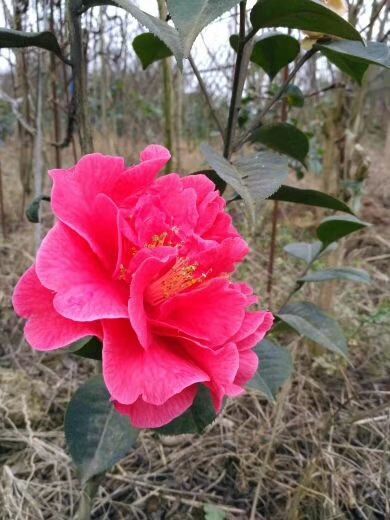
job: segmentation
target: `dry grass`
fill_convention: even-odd
[[[227,404],[222,415],[205,435],[163,439],[150,432],[142,432],[135,451],[114,468],[100,486],[93,512],[94,519],[177,519],[204,518],[204,504],[215,504],[231,519],[390,519],[389,443],[390,423],[390,386],[388,378],[390,366],[389,294],[387,265],[390,251],[389,237],[379,216],[377,225],[345,243],[346,264],[367,268],[373,276],[373,285],[337,284],[334,314],[340,318],[349,340],[351,365],[329,354],[313,357],[312,346],[295,337],[287,338],[287,345],[294,355],[296,369],[294,377],[281,393],[277,405],[272,406],[254,392]],[[18,200],[14,173],[16,169],[12,153],[8,149],[6,185],[12,192],[7,200],[9,237],[1,246],[0,437],[0,519],[5,520],[59,520],[73,518],[79,498],[79,485],[65,448],[63,432],[63,415],[71,395],[93,370],[93,364],[62,353],[40,354],[27,347],[22,336],[22,323],[12,312],[10,294],[19,275],[31,262],[33,256],[32,225],[18,222],[16,206],[10,205]],[[286,206],[280,220],[280,245],[294,239],[305,239],[311,235],[302,222],[310,223],[315,215],[311,212],[297,214]],[[255,250],[243,273],[264,295],[267,233],[259,233],[252,243]],[[300,268],[279,251],[274,288],[275,309],[290,287]],[[319,286],[305,288],[311,300],[318,298]]]

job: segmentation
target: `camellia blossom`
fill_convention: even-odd
[[[43,240],[34,263],[20,279],[14,291],[13,302],[16,313],[27,319],[24,336],[34,349],[48,351],[66,346],[91,334],[103,342],[102,361],[104,382],[118,411],[129,416],[131,423],[138,428],[160,427],[182,414],[192,405],[201,384],[209,388],[216,411],[220,410],[224,397],[240,395],[257,370],[258,358],[252,349],[265,335],[272,325],[273,317],[270,312],[250,310],[257,300],[248,284],[232,282],[231,275],[248,252],[248,245],[232,225],[231,217],[225,212],[225,202],[205,175],[181,177],[175,173],[155,178],[170,158],[169,152],[161,146],[152,145],[143,150],[139,165],[127,168],[122,158],[93,154],[85,156],[73,168],[52,170],[50,174],[53,181],[51,204],[58,221]]]

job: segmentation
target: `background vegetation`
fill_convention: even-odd
[[[316,269],[346,265],[369,271],[372,285],[338,282],[305,284],[303,295],[338,317],[348,341],[350,361],[325,353],[306,339],[283,332],[283,344],[292,354],[296,370],[273,404],[256,391],[227,404],[222,414],[204,435],[166,438],[142,431],[134,451],[111,471],[99,489],[92,518],[160,518],[385,519],[390,513],[389,405],[390,333],[389,263],[390,253],[389,217],[390,179],[386,170],[390,162],[389,71],[372,66],[359,84],[318,54],[299,71],[286,100],[288,122],[297,124],[311,142],[306,168],[293,161],[287,184],[301,188],[322,190],[344,200],[370,227],[347,238],[317,264]],[[31,47],[24,49],[0,49],[0,205],[1,221],[0,326],[0,519],[67,519],[74,515],[79,497],[78,483],[64,444],[63,415],[72,393],[93,373],[93,363],[56,353],[42,355],[32,351],[24,342],[21,322],[14,314],[9,299],[18,277],[33,260],[35,250],[54,219],[42,201],[39,224],[34,226],[24,216],[33,198],[50,192],[47,168],[71,166],[83,154],[77,137],[75,89],[69,66],[52,53]],[[172,57],[143,68],[131,44],[144,30],[127,14],[112,7],[95,7],[84,14],[82,34],[87,66],[88,108],[95,151],[125,156],[129,162],[136,162],[139,151],[150,142],[166,143],[174,153],[171,168],[184,174],[209,168],[199,148],[204,140],[220,148],[219,121],[226,121],[236,54],[227,38],[239,32],[238,7],[225,14],[203,31],[181,75]],[[249,279],[270,309],[278,309],[305,268],[305,263],[288,255],[284,248],[293,242],[310,242],[326,210],[279,202],[258,204],[255,230],[251,229],[242,202],[229,205],[236,223],[249,239],[253,252],[238,276]],[[30,3],[26,0],[1,1],[3,25],[19,30],[55,32],[65,57],[70,54],[64,1]],[[267,104],[283,80],[283,70],[272,82],[263,70],[251,62],[238,124],[244,133],[249,121]],[[350,0],[349,16],[367,40],[384,41],[388,38],[388,3]],[[194,66],[204,79],[201,86],[194,75]],[[269,115],[276,120],[280,115],[279,105]],[[158,5],[144,7],[158,12]],[[296,30],[291,35],[303,38]]]

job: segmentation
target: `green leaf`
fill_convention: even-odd
[[[180,35],[184,52],[184,57],[188,57],[192,46],[196,38],[203,28],[237,4],[240,0],[190,0],[167,0],[168,10],[177,29]]]
[[[340,327],[337,322],[326,314],[316,306],[308,302],[297,303],[289,304],[282,308],[278,315],[279,318],[293,328],[301,335],[317,343],[327,349],[343,356],[347,358],[348,350],[347,343],[344,335]]]
[[[65,434],[68,447],[81,479],[84,483],[91,478],[108,470],[131,451],[139,432],[132,428],[128,418],[119,414],[115,409],[103,381],[102,376],[98,375],[92,378],[78,389],[70,402],[65,415]]]
[[[303,107],[304,105],[304,96],[300,88],[294,85],[289,85],[284,96],[287,100],[288,105],[290,106],[299,107]]]
[[[299,53],[300,49],[299,42],[291,36],[279,33],[264,34],[258,39],[254,46],[251,57],[251,61],[263,68],[269,76],[271,80],[275,77],[277,73],[294,60]]]
[[[203,154],[210,165],[224,181],[231,185],[234,190],[240,195],[247,205],[251,216],[254,222],[255,216],[255,202],[266,199],[276,191],[288,174],[288,168],[287,159],[280,155],[270,151],[260,152],[254,155],[242,158],[231,163],[204,143],[201,148]]]
[[[203,510],[204,508],[205,517],[204,515],[205,520],[225,520],[226,518],[226,513],[222,510],[216,506],[209,504],[205,504]]]
[[[306,243],[302,242],[289,244],[284,247],[284,251],[296,258],[304,261],[308,264],[314,261],[314,259],[318,257],[322,249],[322,242],[318,241],[313,243]]]
[[[172,56],[172,51],[167,47],[165,43],[152,33],[144,33],[135,37],[132,44],[135,51],[142,64],[144,70],[151,64],[162,59]]]
[[[299,161],[304,165],[305,163],[305,159],[309,151],[309,141],[306,135],[295,126],[287,123],[273,123],[271,124],[263,125],[252,133],[251,138],[251,142],[259,142],[278,152],[289,156]]]
[[[85,0],[82,2],[83,6],[83,11],[92,7],[102,5],[110,5],[122,8],[133,16],[141,25],[145,27],[161,40],[172,52],[175,57],[179,67],[182,71],[183,50],[178,31],[174,28],[164,21],[141,10],[129,0]]]
[[[70,352],[79,356],[91,359],[98,360],[102,360],[102,345],[101,341],[97,338],[93,336],[88,336],[71,344],[67,349]]]
[[[261,67],[268,75],[272,81],[280,70],[293,61],[299,53],[300,49],[299,42],[291,36],[276,32],[272,32],[261,36],[255,43],[251,54],[250,61]],[[232,35],[230,38],[230,43],[233,49],[237,52],[238,46],[238,35]]]
[[[362,41],[362,39],[358,31],[350,24],[340,16],[330,9],[318,1],[312,0],[259,0],[252,9],[250,16],[252,25],[255,30],[268,27],[283,27],[321,33],[345,39]]]
[[[335,280],[346,280],[363,283],[370,284],[370,275],[366,271],[358,269],[347,267],[343,267],[341,268],[335,268],[318,271],[313,272],[299,279],[298,282],[321,282]]]
[[[280,388],[292,374],[293,370],[293,364],[291,355],[288,350],[273,342],[268,340],[264,340],[254,349],[259,358],[259,368],[253,379],[248,383],[248,387],[256,390],[260,390],[270,401],[275,401],[278,392]]]
[[[54,34],[49,31],[37,32],[26,32],[3,28],[0,28],[0,48],[21,48],[33,46],[36,47],[51,51],[58,56],[61,60],[66,61],[63,55],[58,42]]]
[[[341,211],[352,214],[352,210],[343,202],[325,193],[315,190],[301,189],[290,186],[282,185],[275,194],[269,197],[270,199],[307,205]]]
[[[49,196],[41,195],[37,197],[33,199],[33,200],[27,208],[25,213],[28,220],[33,223],[39,223],[39,215],[40,205],[41,201],[50,201],[51,199]]]
[[[199,385],[199,389],[196,397],[190,409],[167,425],[155,430],[162,435],[176,435],[190,433],[202,433],[205,428],[215,420],[216,414],[214,406],[211,397],[210,391],[204,385]]]
[[[317,229],[317,237],[322,241],[325,246],[349,234],[359,230],[369,225],[368,223],[362,221],[351,215],[347,215],[345,216],[333,216],[325,218],[320,224]]]
[[[377,42],[368,42],[365,46],[363,43],[354,41],[337,41],[328,43],[319,43],[314,47],[319,50],[333,63],[344,72],[361,84],[365,72],[370,64],[390,68],[390,49],[386,44]]]

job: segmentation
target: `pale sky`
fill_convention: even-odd
[[[214,22],[203,30],[201,35],[197,38],[192,52],[199,68],[207,68],[212,66],[210,56],[217,54],[225,47],[229,37],[234,31],[233,19],[231,15],[233,9],[230,13],[226,13],[218,20]],[[136,0],[135,2],[141,9],[154,15],[158,15],[157,2],[154,0]],[[135,36],[143,31],[143,30],[135,19],[128,15],[128,23],[129,32]],[[11,52],[6,49],[0,49],[0,71],[8,69],[7,62],[3,56],[9,56]],[[31,30],[36,30],[35,25],[35,9],[30,8]],[[124,17],[124,11],[113,7],[109,7],[107,12],[114,14],[115,12]],[[3,9],[0,9],[0,27],[6,25],[4,18]],[[361,29],[366,24],[368,19],[366,14],[359,24]],[[366,10],[369,10],[372,4],[372,0],[365,0]],[[248,0],[248,11],[256,2],[256,0]],[[11,0],[5,0],[5,1],[11,11]],[[100,8],[94,8],[95,12]],[[131,40],[128,47],[131,48]]]

